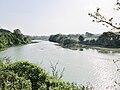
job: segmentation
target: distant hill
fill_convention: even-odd
[[[49,37],[50,36],[31,36],[31,39],[34,40],[41,40],[48,41]]]
[[[97,38],[101,35],[99,34],[94,34],[87,32],[84,34],[84,38],[85,37]]]

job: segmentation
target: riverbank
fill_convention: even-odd
[[[56,46],[60,46],[64,48],[67,48],[73,50],[78,50],[83,51],[83,49],[94,49],[101,53],[120,53],[120,48],[107,48],[93,45],[77,44],[74,44],[62,45],[58,43],[59,44],[55,44]]]
[[[103,34],[101,34],[98,38],[94,39],[87,39],[87,37],[82,37],[84,36],[80,35],[79,38],[75,38],[71,37],[68,35],[61,34],[51,35],[49,39],[50,42],[54,42],[59,43],[59,45],[65,48],[67,48],[75,50],[79,49],[81,52],[84,48],[86,49],[90,49],[88,48],[93,49],[95,49],[100,52],[107,53],[120,53],[120,39],[119,41],[120,36],[119,34],[111,32],[103,32]],[[117,38],[114,38],[115,37]]]

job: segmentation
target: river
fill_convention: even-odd
[[[48,72],[51,72],[51,68],[50,61],[52,64],[56,64],[58,62],[57,70],[63,70],[61,69],[65,68],[63,79],[67,81],[74,82],[82,84],[88,84],[89,81],[91,85],[92,84],[95,89],[96,90],[114,90],[113,88],[115,84],[114,82],[119,80],[120,78],[120,73],[116,71],[118,70],[113,62],[113,59],[117,59],[120,58],[120,53],[101,53],[94,49],[83,49],[83,51],[66,49],[59,46],[56,46],[55,43],[54,43],[47,41],[39,41],[39,43],[36,43],[19,46],[13,47],[8,48],[7,50],[3,51],[0,52],[0,58],[2,58],[6,56],[11,58],[11,60],[16,61],[20,60],[25,61],[29,61],[39,65],[40,66]]]

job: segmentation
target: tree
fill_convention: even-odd
[[[105,32],[98,38],[97,43],[103,46],[108,47],[120,47],[120,22],[118,23],[114,23],[113,20],[115,18],[112,17],[108,19],[103,15],[101,15],[100,10],[100,8],[96,8],[98,9],[93,13],[89,13],[88,15],[94,19],[92,20],[93,22],[102,23],[102,25],[107,26],[105,27],[110,27],[108,26],[112,27],[111,30],[115,30],[116,32],[117,33],[109,32]],[[120,1],[118,0],[117,1],[115,5],[115,8],[113,8],[114,10],[119,11],[120,9]]]
[[[68,36],[63,34],[55,34],[57,35],[52,35],[49,37],[49,41],[53,42],[62,43],[67,37],[68,39]]]
[[[80,42],[83,42],[84,38],[81,34],[78,39],[79,39]]]
[[[67,38],[64,40],[63,41],[62,45],[64,46],[76,44],[78,42],[76,40]]]
[[[16,34],[22,34],[20,30],[19,29],[15,29],[14,32]]]
[[[9,64],[10,65],[5,68],[5,69],[10,71],[18,75],[18,77],[23,77],[27,80],[30,80],[32,88],[32,90],[38,90],[39,87],[43,84],[44,84],[47,77],[47,73],[45,73],[45,71],[41,68],[40,68],[37,66],[31,63],[27,62],[15,62],[17,63]]]
[[[120,47],[120,35],[112,32],[105,32],[100,36],[99,37],[97,40],[98,44],[103,46],[106,47],[110,47],[115,48],[113,47],[117,48],[115,47]]]

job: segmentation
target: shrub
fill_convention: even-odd
[[[30,81],[25,79],[26,78],[20,77],[19,77],[15,74],[13,72],[7,71],[0,71],[0,90],[32,90],[31,87],[31,82]]]
[[[31,63],[27,62],[17,62],[9,64],[10,63],[6,64],[4,64],[1,59],[0,62],[0,90],[92,90],[87,87],[83,86],[78,86],[77,84],[73,83],[66,82],[60,79],[56,78],[53,76],[48,75],[43,69]]]
[[[78,42],[76,40],[72,39],[65,39],[62,44],[65,45],[72,44],[76,44]]]
[[[105,32],[100,36],[99,37],[97,40],[98,44],[99,44],[105,47],[114,47],[112,48],[116,47],[114,48],[120,47],[120,34],[118,34],[111,32]]]
[[[40,68],[37,66],[31,63],[25,62],[18,62],[11,64],[8,66],[7,66],[6,70],[10,70],[10,71],[15,73],[16,74],[20,77],[24,77],[26,80],[30,80],[32,85],[32,90],[38,90],[39,87],[45,82],[47,75],[42,68]]]

